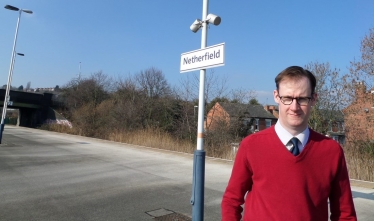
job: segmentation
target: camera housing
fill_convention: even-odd
[[[216,25],[216,26],[220,24],[221,22],[221,18],[219,16],[212,14],[208,14],[207,16],[207,20],[205,20],[209,23]]]
[[[200,19],[196,19],[190,27],[191,31],[195,33],[202,27],[202,21]]]

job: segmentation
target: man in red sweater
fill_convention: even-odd
[[[243,221],[255,220],[266,221],[329,221],[328,206],[330,206],[330,221],[344,220],[357,221],[344,154],[342,149],[338,143],[308,128],[308,121],[312,107],[317,101],[317,94],[315,93],[316,79],[312,73],[297,66],[291,66],[282,71],[275,79],[276,87],[274,91],[274,98],[279,107],[279,118],[276,125],[247,137],[241,142],[234,164],[231,176],[222,201],[222,221],[241,221],[244,203]]]

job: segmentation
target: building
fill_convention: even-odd
[[[322,127],[325,128],[324,130],[319,132],[323,132],[326,136],[330,137],[339,143],[343,145],[346,141],[345,134],[345,130],[344,115],[342,111],[338,110],[319,110],[319,113],[322,118],[322,123],[323,123]]]
[[[265,104],[264,109],[269,112],[273,115],[278,119],[279,117],[279,110],[278,106],[274,105],[266,105]]]
[[[368,141],[366,140],[374,141],[374,88],[368,91],[364,82],[360,82],[356,85],[355,92],[355,100],[347,108],[343,110],[344,116],[345,127],[346,137],[347,142],[358,141]]]
[[[231,126],[235,124],[242,127],[248,127],[251,133],[255,133],[256,132],[267,128],[273,125],[277,122],[277,118],[269,110],[276,112],[277,108],[268,106],[266,110],[263,105],[252,105],[236,103],[230,103],[224,102],[220,103],[218,102],[208,111],[205,124],[205,129],[208,130],[213,129],[219,127],[223,123],[227,126]]]

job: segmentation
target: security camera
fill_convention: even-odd
[[[207,22],[215,25],[219,25],[221,22],[221,18],[219,16],[212,14],[208,14],[207,16],[207,20],[206,20]]]
[[[195,33],[202,27],[202,21],[200,19],[196,19],[190,27],[191,31]]]

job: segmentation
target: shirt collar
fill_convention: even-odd
[[[278,120],[275,126],[275,130],[279,138],[284,145],[287,145],[291,138],[293,138],[294,136],[289,133],[281,124]],[[309,128],[307,127],[306,129],[299,134],[295,136],[296,137],[298,138],[304,148],[308,140],[310,132]]]

